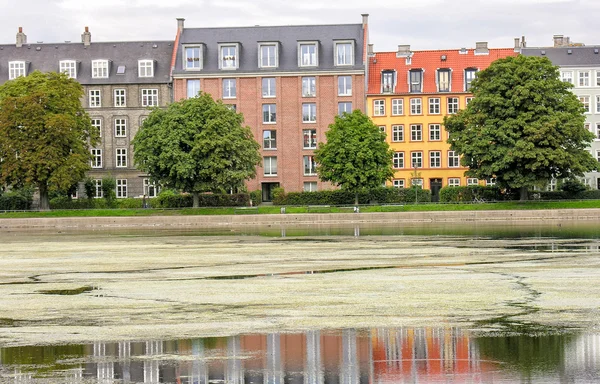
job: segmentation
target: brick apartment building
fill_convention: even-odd
[[[365,110],[365,79],[368,15],[364,15],[361,24],[261,27],[203,28],[184,28],[184,19],[179,19],[172,64],[172,75],[175,101],[194,96],[200,91],[207,92],[244,115],[246,125],[251,128],[256,140],[261,144],[262,166],[257,169],[257,177],[247,183],[249,190],[262,190],[264,201],[270,201],[273,188],[281,186],[287,191],[311,191],[330,187],[321,183],[316,175],[313,154],[318,142],[325,141],[325,132],[338,113],[355,109]]]

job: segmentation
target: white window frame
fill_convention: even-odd
[[[89,107],[92,108],[99,108],[102,106],[101,99],[101,90],[93,89],[92,89],[88,91],[88,97]]]
[[[392,116],[399,116],[404,114],[403,107],[403,103],[404,99],[392,99]]]
[[[455,187],[459,187],[460,185],[460,178],[448,178],[448,186]]]
[[[94,148],[92,148],[91,151],[92,158],[91,163],[91,168],[98,169],[103,167],[102,154],[102,149]]]
[[[352,96],[352,76],[338,76],[338,96]]]
[[[470,102],[475,98],[471,96],[472,97],[466,97],[465,100],[465,108],[467,107]]]
[[[596,123],[595,141],[600,141],[600,122],[598,123]]]
[[[393,187],[401,189],[405,188],[405,179],[395,179],[391,182],[393,183]]]
[[[317,187],[317,183],[318,182],[314,181],[303,182],[303,191],[306,192],[315,192],[318,190]]]
[[[218,44],[219,60],[218,66],[220,70],[238,70],[240,61],[239,53],[240,55],[239,43],[224,43],[222,44]],[[233,59],[226,60],[226,57],[231,57],[230,53],[226,56],[224,56],[224,49],[230,49],[233,47],[234,51]]]
[[[235,99],[237,96],[237,79],[235,78],[226,78],[222,79],[222,85],[223,99]],[[230,85],[233,84],[233,87]]]
[[[102,179],[94,179],[93,182],[94,182],[95,190],[95,194],[94,198],[102,198],[103,196],[102,183]]]
[[[301,132],[303,132],[303,149],[316,149],[317,147],[317,130],[315,129],[305,129]]]
[[[277,148],[277,131],[275,130],[263,130],[263,149],[266,150],[276,150]]]
[[[157,184],[155,182],[151,183],[149,178],[144,178],[143,181],[143,195],[149,198],[153,198],[157,197],[159,192],[159,188]]]
[[[422,99],[420,98],[411,98],[410,101],[410,115],[422,115]]]
[[[460,166],[460,157],[456,151],[448,151],[448,168],[459,168]]]
[[[203,69],[203,45],[183,45],[183,69],[187,71],[198,71]],[[188,58],[188,50],[192,50],[192,52],[197,49],[198,51],[198,58],[194,55]],[[197,61],[198,65],[189,66],[190,63],[195,64]]]
[[[423,178],[412,178],[411,181],[411,185],[414,186],[418,186],[422,188],[423,188],[424,181]]]
[[[278,43],[259,43],[258,48],[258,68],[277,68],[279,65]],[[271,57],[269,56],[266,57],[267,60],[265,64],[265,57],[263,54],[263,48],[274,48],[274,61],[272,64],[269,59]]]
[[[447,114],[455,114],[459,111],[460,107],[460,101],[459,97],[448,97],[447,100]]]
[[[410,127],[410,134],[411,142],[418,142],[423,141],[423,125],[421,124],[411,124]]]
[[[428,111],[430,115],[436,115],[441,114],[441,99],[438,97],[432,97],[428,98]]]
[[[113,89],[114,103],[114,107],[126,107],[126,89],[123,88]]]
[[[127,166],[128,161],[127,154],[127,148],[116,148],[115,151],[116,158],[115,167],[120,168],[126,168]]]
[[[394,152],[393,157],[393,168],[396,169],[404,169],[405,165],[405,163],[404,152],[400,151],[396,152]]]
[[[316,97],[316,77],[310,76],[305,76],[307,77],[302,77],[302,97]]]
[[[338,115],[341,116],[345,113],[352,113],[352,102],[348,101],[344,101],[342,102],[338,102]],[[347,110],[348,108],[346,108],[349,104],[349,108],[350,106],[349,110]],[[342,111],[342,106],[344,107]]]
[[[584,114],[591,114],[592,110],[591,101],[591,97],[588,95],[579,95],[578,97],[581,103],[582,103],[585,109],[587,105],[587,109],[584,112]]]
[[[392,125],[392,142],[403,142],[404,140],[404,125]]]
[[[441,168],[441,162],[442,164],[441,157],[441,151],[430,151],[429,154],[429,167],[432,168]]]
[[[578,71],[578,79],[577,86],[586,88],[591,86],[591,75],[589,70],[582,70]]]
[[[318,67],[319,63],[319,46],[318,42],[314,41],[304,41],[302,42],[298,42],[297,48],[298,54],[298,67]],[[308,62],[304,63],[302,49],[305,46],[313,46],[315,51],[314,56],[308,52],[309,58]],[[313,61],[314,58],[314,63]]]
[[[275,156],[266,156],[264,157],[263,158],[263,175],[266,176],[277,176],[277,157]]]
[[[600,95],[596,95],[596,114],[600,114]]]
[[[441,136],[442,138],[441,131],[441,124],[433,123],[434,124],[429,124],[429,141],[441,141]]]
[[[262,97],[265,98],[275,98],[276,96],[276,78],[274,77],[263,77],[261,81],[261,87]]]
[[[447,93],[451,92],[451,87],[452,71],[449,69],[443,68],[445,69],[438,69],[436,75],[436,79],[437,91],[441,93]],[[442,74],[447,74],[448,79],[442,79]],[[441,87],[444,85],[446,87]]]
[[[302,119],[303,123],[316,123],[317,119],[317,114],[316,103],[303,103],[302,106]]]
[[[354,42],[351,40],[346,40],[342,41],[334,41],[334,60],[335,66],[350,66],[354,65]],[[338,46],[350,46],[349,58],[348,53],[344,50],[342,57],[341,58],[338,52]]]
[[[476,78],[476,74],[478,73],[478,70],[474,68],[468,68],[464,70],[464,90],[465,92],[469,92],[472,85],[472,81]],[[470,73],[472,74],[472,78],[469,78],[468,75]]]
[[[200,93],[201,88],[201,84],[200,79],[188,79],[186,82],[186,92],[187,98],[197,97],[196,96]],[[194,83],[194,86],[189,86]],[[196,88],[196,84],[197,86],[197,91]]]
[[[127,137],[127,119],[125,118],[114,118],[115,137]]]
[[[27,66],[25,61],[11,61],[8,63],[9,71],[9,80],[12,80],[17,78],[23,76],[23,77],[27,75]]]
[[[563,82],[567,82],[574,85],[573,72],[574,71],[561,71],[560,74],[561,75],[561,79]]]
[[[119,198],[127,198],[127,179],[116,179],[116,197]]]
[[[155,107],[159,105],[158,93],[158,89],[154,88],[150,88],[152,89],[141,89],[141,97],[142,103],[141,103],[143,107]]]
[[[154,77],[154,60],[146,59],[141,59],[143,60],[138,60],[138,76],[142,78],[149,78]]]
[[[412,152],[411,153],[411,168],[415,168],[415,163],[418,163],[416,167],[417,168],[423,168],[423,152],[421,151],[414,151]]]
[[[68,77],[72,79],[76,79],[77,77],[77,62],[74,60],[62,60],[60,61],[59,62],[59,72],[62,73],[66,73]]]
[[[274,103],[267,103],[262,105],[262,123],[265,124],[276,124],[277,120],[277,105]]]
[[[385,99],[376,99],[374,100],[373,101],[373,115],[376,116],[386,116],[385,105]]]
[[[467,178],[467,186],[474,186],[479,185],[479,182],[478,178]]]
[[[101,138],[102,136],[102,119],[98,117],[91,117],[90,120],[92,126],[98,129],[99,135]]]
[[[313,155],[304,155],[303,158],[303,175],[306,176],[313,176],[317,175],[317,173],[316,169],[317,165]]]
[[[381,92],[384,93],[393,93],[395,90],[397,74],[396,71],[389,70],[385,70],[381,72]]]
[[[99,59],[101,60],[92,60],[91,64],[92,72],[92,78],[108,78],[109,76],[109,61],[104,59]]]

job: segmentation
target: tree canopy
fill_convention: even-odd
[[[243,126],[243,116],[234,111],[220,101],[214,101],[209,94],[201,93],[196,97],[173,103],[166,109],[154,109],[146,119],[133,141],[135,163],[139,170],[149,173],[151,179],[165,186],[194,194],[194,206],[198,206],[198,193],[207,192],[219,193],[242,189],[245,181],[256,176],[256,167],[260,162],[259,145],[254,139],[250,128]]]
[[[329,181],[343,189],[354,192],[357,197],[358,191],[363,188],[372,188],[379,187],[393,177],[392,162],[393,153],[385,139],[385,135],[362,111],[356,110],[349,114],[347,113],[335,117],[335,122],[329,126],[329,130],[325,134],[327,139],[327,143],[319,143],[318,148],[315,152],[315,160],[317,164],[317,172],[321,181]]]
[[[79,83],[63,74],[34,72],[25,77],[19,77],[0,86],[0,183],[16,187],[23,185],[31,185],[39,188],[40,198],[40,209],[45,210],[49,209],[48,190],[67,190],[74,184],[84,178],[85,173],[90,167],[91,156],[89,147],[97,142],[100,133],[91,125],[89,116],[82,107],[80,100],[83,96],[83,89]]]
[[[486,69],[480,72],[472,84],[473,99],[463,111],[444,119],[445,127],[450,134],[448,142],[453,150],[462,155],[461,165],[469,167],[467,175],[481,179],[496,178],[499,187],[521,190],[521,200],[527,199],[527,188],[544,185],[552,179],[578,176],[597,167],[598,163],[586,149],[593,138],[593,134],[584,128],[584,106],[570,90],[571,85],[560,80],[558,68],[546,58],[519,56],[497,60]]]

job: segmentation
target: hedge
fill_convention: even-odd
[[[119,208],[142,208],[143,200],[138,198],[115,199],[113,203],[107,202],[107,200],[103,198],[85,199],[70,199],[65,196],[57,197],[50,200],[50,209],[96,209]],[[146,199],[146,202],[153,208],[157,201],[154,197],[153,199]]]
[[[237,194],[199,194],[199,207],[223,207],[246,206],[250,205],[250,195],[246,193],[241,193]],[[193,196],[190,194],[179,194],[169,191],[165,193],[161,193],[156,200],[157,205],[156,208],[176,208],[193,207]]]
[[[505,200],[505,198],[498,187],[492,186],[486,186],[474,185],[472,186],[449,186],[445,187],[440,190],[440,202],[473,202],[476,198],[483,199],[486,201],[496,201]]]
[[[344,190],[326,190],[324,191],[306,192],[274,193],[273,204],[278,205],[351,205],[355,203],[355,193]],[[415,203],[415,195],[417,195],[419,202],[431,202],[431,195],[430,191],[419,188],[402,189],[391,187],[371,189],[359,192],[359,204],[382,204],[405,203]]]
[[[10,191],[3,193],[0,197],[0,210],[30,210],[32,201],[30,197],[26,194],[22,193],[18,191]]]
[[[572,199],[579,200],[587,200],[600,199],[600,190],[588,190],[577,193],[572,193],[564,191],[529,191],[529,198],[533,200],[568,200]]]

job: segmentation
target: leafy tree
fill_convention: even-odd
[[[84,95],[81,85],[64,74],[34,72],[26,77],[21,77],[7,82],[0,87],[0,183],[15,186],[32,185],[39,189],[41,210],[49,210],[48,190],[67,190],[75,183],[83,178],[85,173],[90,167],[91,156],[89,147],[97,142],[99,134],[91,124],[89,117],[81,106],[80,99]]]
[[[245,181],[256,176],[256,165],[260,164],[259,144],[254,140],[250,128],[243,126],[243,116],[230,109],[220,101],[214,101],[209,94],[202,93],[196,97],[173,103],[165,110],[154,109],[145,121],[133,141],[134,149],[134,161],[139,169],[149,174],[151,179],[166,187],[192,193],[194,208],[199,205],[199,193],[205,192],[222,193],[243,188]]]
[[[87,199],[90,200],[96,197],[96,185],[93,179],[89,177],[86,177],[84,181],[84,188],[86,196]]]
[[[444,124],[450,135],[448,142],[453,150],[458,151],[462,156],[461,165],[470,167],[466,175],[483,179],[495,177],[499,187],[520,190],[520,200],[527,200],[527,189],[537,185],[544,185],[551,180],[580,175],[597,167],[597,163],[586,149],[594,136],[584,128],[584,108],[575,95],[569,91],[571,85],[560,80],[558,68],[545,58],[518,56],[497,60],[486,69],[478,73],[471,89],[475,97],[464,110],[453,116],[444,118]]]
[[[116,204],[116,181],[112,176],[107,176],[102,179],[102,183],[101,187],[104,198],[108,207],[114,207]]]
[[[361,189],[379,187],[386,181],[393,177],[392,162],[393,151],[389,147],[385,139],[385,135],[362,111],[356,110],[350,114],[346,113],[342,116],[336,116],[334,122],[326,133],[327,143],[319,143],[318,148],[315,152],[315,160],[317,164],[317,172],[321,181],[329,181],[345,190],[355,193],[355,204],[358,204],[358,194]]]

